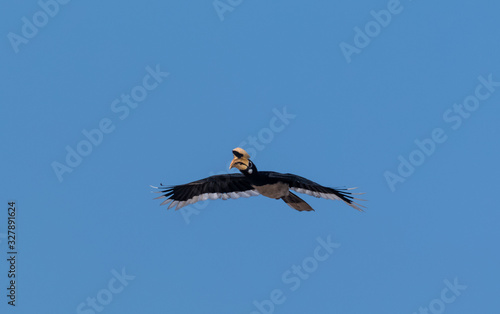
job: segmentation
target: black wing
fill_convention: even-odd
[[[358,200],[365,201],[352,196],[364,193],[352,193],[349,191],[357,188],[332,188],[323,186],[317,183],[297,175],[286,173],[288,174],[283,174],[270,171],[269,176],[289,184],[291,190],[299,193],[303,193],[309,195],[319,198],[319,197],[334,200],[340,200],[352,207],[360,211],[362,211],[363,206],[354,202],[354,200]]]
[[[216,199],[220,198],[226,200],[230,198],[235,199],[242,197],[247,197],[260,195],[251,185],[244,175],[238,173],[236,174],[230,174],[216,175],[186,184],[166,187],[152,187],[161,190],[156,193],[162,193],[164,194],[154,199],[168,198],[159,205],[163,205],[172,202],[168,207],[168,209],[176,206],[176,210],[193,203],[209,199]]]

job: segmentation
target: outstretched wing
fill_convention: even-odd
[[[168,198],[159,205],[164,205],[171,202],[168,208],[176,207],[176,210],[193,203],[209,199],[216,199],[220,198],[226,200],[230,198],[235,199],[242,197],[247,197],[259,195],[259,193],[253,188],[243,174],[224,174],[222,175],[216,175],[186,184],[166,187],[167,186],[151,187],[158,189],[157,193],[164,194],[154,199]]]
[[[305,178],[292,174],[283,174],[274,172],[270,172],[269,176],[280,180],[289,184],[291,190],[300,193],[302,193],[316,197],[334,200],[340,200],[352,207],[360,211],[365,207],[357,203],[353,200],[359,200],[364,201],[364,200],[356,198],[352,195],[364,194],[362,193],[353,193],[349,191],[357,188],[334,188],[326,187]]]

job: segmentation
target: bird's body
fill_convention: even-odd
[[[285,197],[289,195],[289,185],[285,183],[281,182],[272,182],[262,185],[252,185],[260,194],[269,198],[278,199]]]
[[[350,206],[361,211],[360,205],[355,203],[353,193],[348,191],[354,189],[336,189],[323,186],[302,177],[292,174],[285,174],[269,171],[258,171],[255,165],[250,159],[249,155],[241,147],[233,150],[234,158],[229,168],[236,167],[242,173],[217,175],[182,185],[158,188],[162,194],[159,198],[168,198],[161,205],[171,202],[168,208],[176,207],[176,209],[203,200],[220,198],[224,200],[231,198],[247,197],[261,195],[274,199],[282,199],[291,207],[300,211],[309,211],[313,210],[308,204],[296,195],[292,191],[333,200],[341,200]]]

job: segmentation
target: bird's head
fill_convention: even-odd
[[[243,171],[247,170],[250,166],[251,165],[250,158],[249,154],[243,149],[238,147],[238,148],[233,149],[232,154],[233,152],[234,157],[230,165],[229,169],[233,168],[237,168],[238,170]]]

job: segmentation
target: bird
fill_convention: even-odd
[[[251,160],[249,155],[244,149],[237,147],[231,151],[234,157],[230,164],[228,169],[237,168],[241,173],[235,173],[215,175],[199,180],[185,184],[170,186],[159,185],[161,187],[151,186],[152,188],[157,189],[156,193],[162,193],[157,199],[167,198],[159,205],[165,205],[169,203],[168,209],[175,207],[176,210],[191,204],[209,199],[234,199],[261,195],[277,200],[281,199],[289,206],[298,211],[315,211],[312,207],[293,192],[303,193],[318,198],[342,201],[351,207],[362,212],[364,207],[354,201],[356,200],[365,201],[353,196],[365,193],[353,193],[349,191],[357,188],[332,188],[324,186],[300,176],[288,173],[281,173],[270,171],[259,171],[256,166]]]

